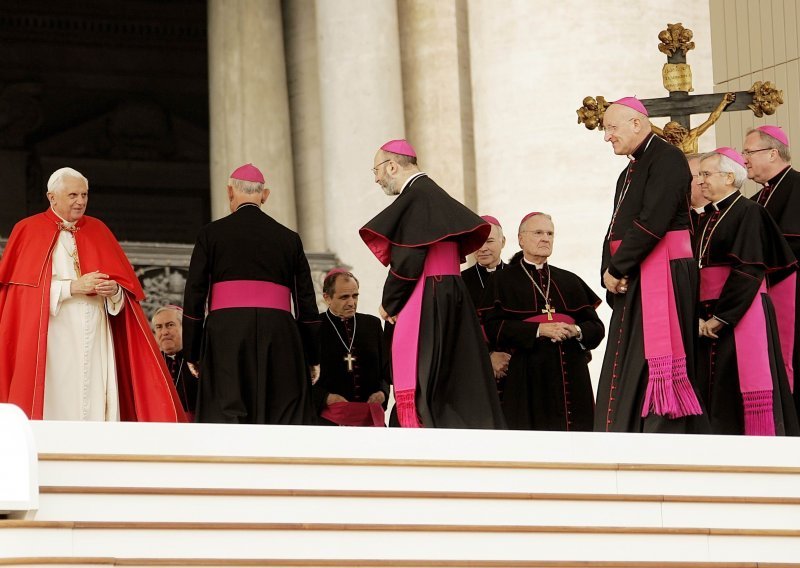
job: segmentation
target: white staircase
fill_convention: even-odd
[[[624,567],[645,566],[753,568],[800,566],[800,439],[570,433],[242,426],[32,422],[39,457],[39,510],[0,521],[0,565],[249,566],[339,566]]]

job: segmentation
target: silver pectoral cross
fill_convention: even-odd
[[[347,371],[349,372],[353,372],[353,365],[356,361],[356,359],[349,351],[346,356],[342,359],[347,363]]]

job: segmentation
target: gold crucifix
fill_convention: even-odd
[[[347,371],[349,372],[353,372],[353,365],[356,361],[356,358],[352,356],[352,355],[349,351],[346,356],[342,359],[347,363]]]
[[[556,312],[556,310],[550,306],[549,302],[545,302],[545,309],[541,310],[543,314],[547,314],[547,318],[549,322],[553,320],[553,318],[552,314]]]

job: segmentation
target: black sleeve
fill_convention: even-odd
[[[580,327],[582,335],[581,343],[586,349],[591,350],[596,348],[605,336],[605,330],[603,322],[599,318],[595,309],[591,307],[587,307],[580,310],[575,316],[576,324]]]
[[[765,275],[765,268],[760,265],[749,265],[741,264],[732,267],[731,272],[726,281],[716,305],[713,315],[732,327],[738,324],[744,314],[751,305],[757,294]]]
[[[202,231],[195,244],[192,254],[184,294],[182,330],[183,347],[187,360],[195,363],[199,361],[201,352],[204,322],[206,314],[206,307],[210,283],[208,248],[206,233]]]
[[[295,260],[295,271],[293,297],[295,312],[304,349],[307,365],[317,365],[320,361],[319,333],[321,320],[316,302],[316,297],[308,261],[303,250],[302,242],[298,235],[297,240],[297,250]]]
[[[609,273],[617,279],[634,273],[639,265],[666,234],[679,211],[683,208],[688,209],[687,199],[691,181],[690,172],[684,157],[676,154],[668,153],[653,161],[647,174],[647,184],[644,190],[642,207],[640,213],[623,236],[621,245],[614,255],[608,262]]]
[[[537,340],[538,323],[528,322],[512,319],[507,319],[506,312],[497,302],[494,307],[483,312],[484,329],[489,343],[489,351],[507,351],[511,348],[518,348],[528,350],[533,349]]]
[[[326,406],[326,402],[329,391],[323,385],[321,380],[320,380],[312,386],[312,401],[318,415],[323,411]]]
[[[391,260],[389,272],[383,290],[382,304],[385,311],[391,316],[396,316],[405,305],[419,279],[423,273],[425,260],[427,252],[427,248],[418,248],[404,247],[393,245],[391,249]]]

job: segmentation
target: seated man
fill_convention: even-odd
[[[548,214],[532,213],[523,218],[519,228],[519,243],[522,251],[513,257],[508,267],[493,278],[491,291],[492,305],[483,310],[486,331],[492,350],[503,350],[512,353],[506,377],[501,381],[502,406],[509,429],[564,430],[592,430],[594,401],[588,366],[588,350],[596,348],[604,336],[604,327],[595,310],[601,299],[575,274],[548,264],[547,259],[552,253],[555,226]]]
[[[767,292],[767,279],[773,286],[796,271],[796,260],[778,227],[764,208],[743,196],[739,190],[748,176],[742,155],[730,148],[721,148],[703,156],[699,172],[703,194],[712,203],[706,206],[706,217],[694,239],[694,252],[700,266],[699,331],[701,338],[698,353],[698,384],[705,400],[712,433],[721,434],[770,435],[798,435],[798,422],[782,357],[773,304]]]
[[[183,354],[182,331],[182,319],[183,311],[181,307],[173,305],[168,305],[157,309],[153,315],[151,320],[155,337],[177,390],[182,405],[187,414],[187,418],[192,422],[196,404],[198,383],[198,374],[195,368],[187,362]]]
[[[351,273],[341,269],[333,269],[326,277],[323,284],[323,297],[329,309],[322,314],[322,326],[320,332],[320,377],[313,387],[314,404],[320,414],[320,424],[358,426],[384,426],[384,412],[389,395],[390,363],[385,345],[380,321],[377,317],[356,312],[359,294],[359,282]]]

